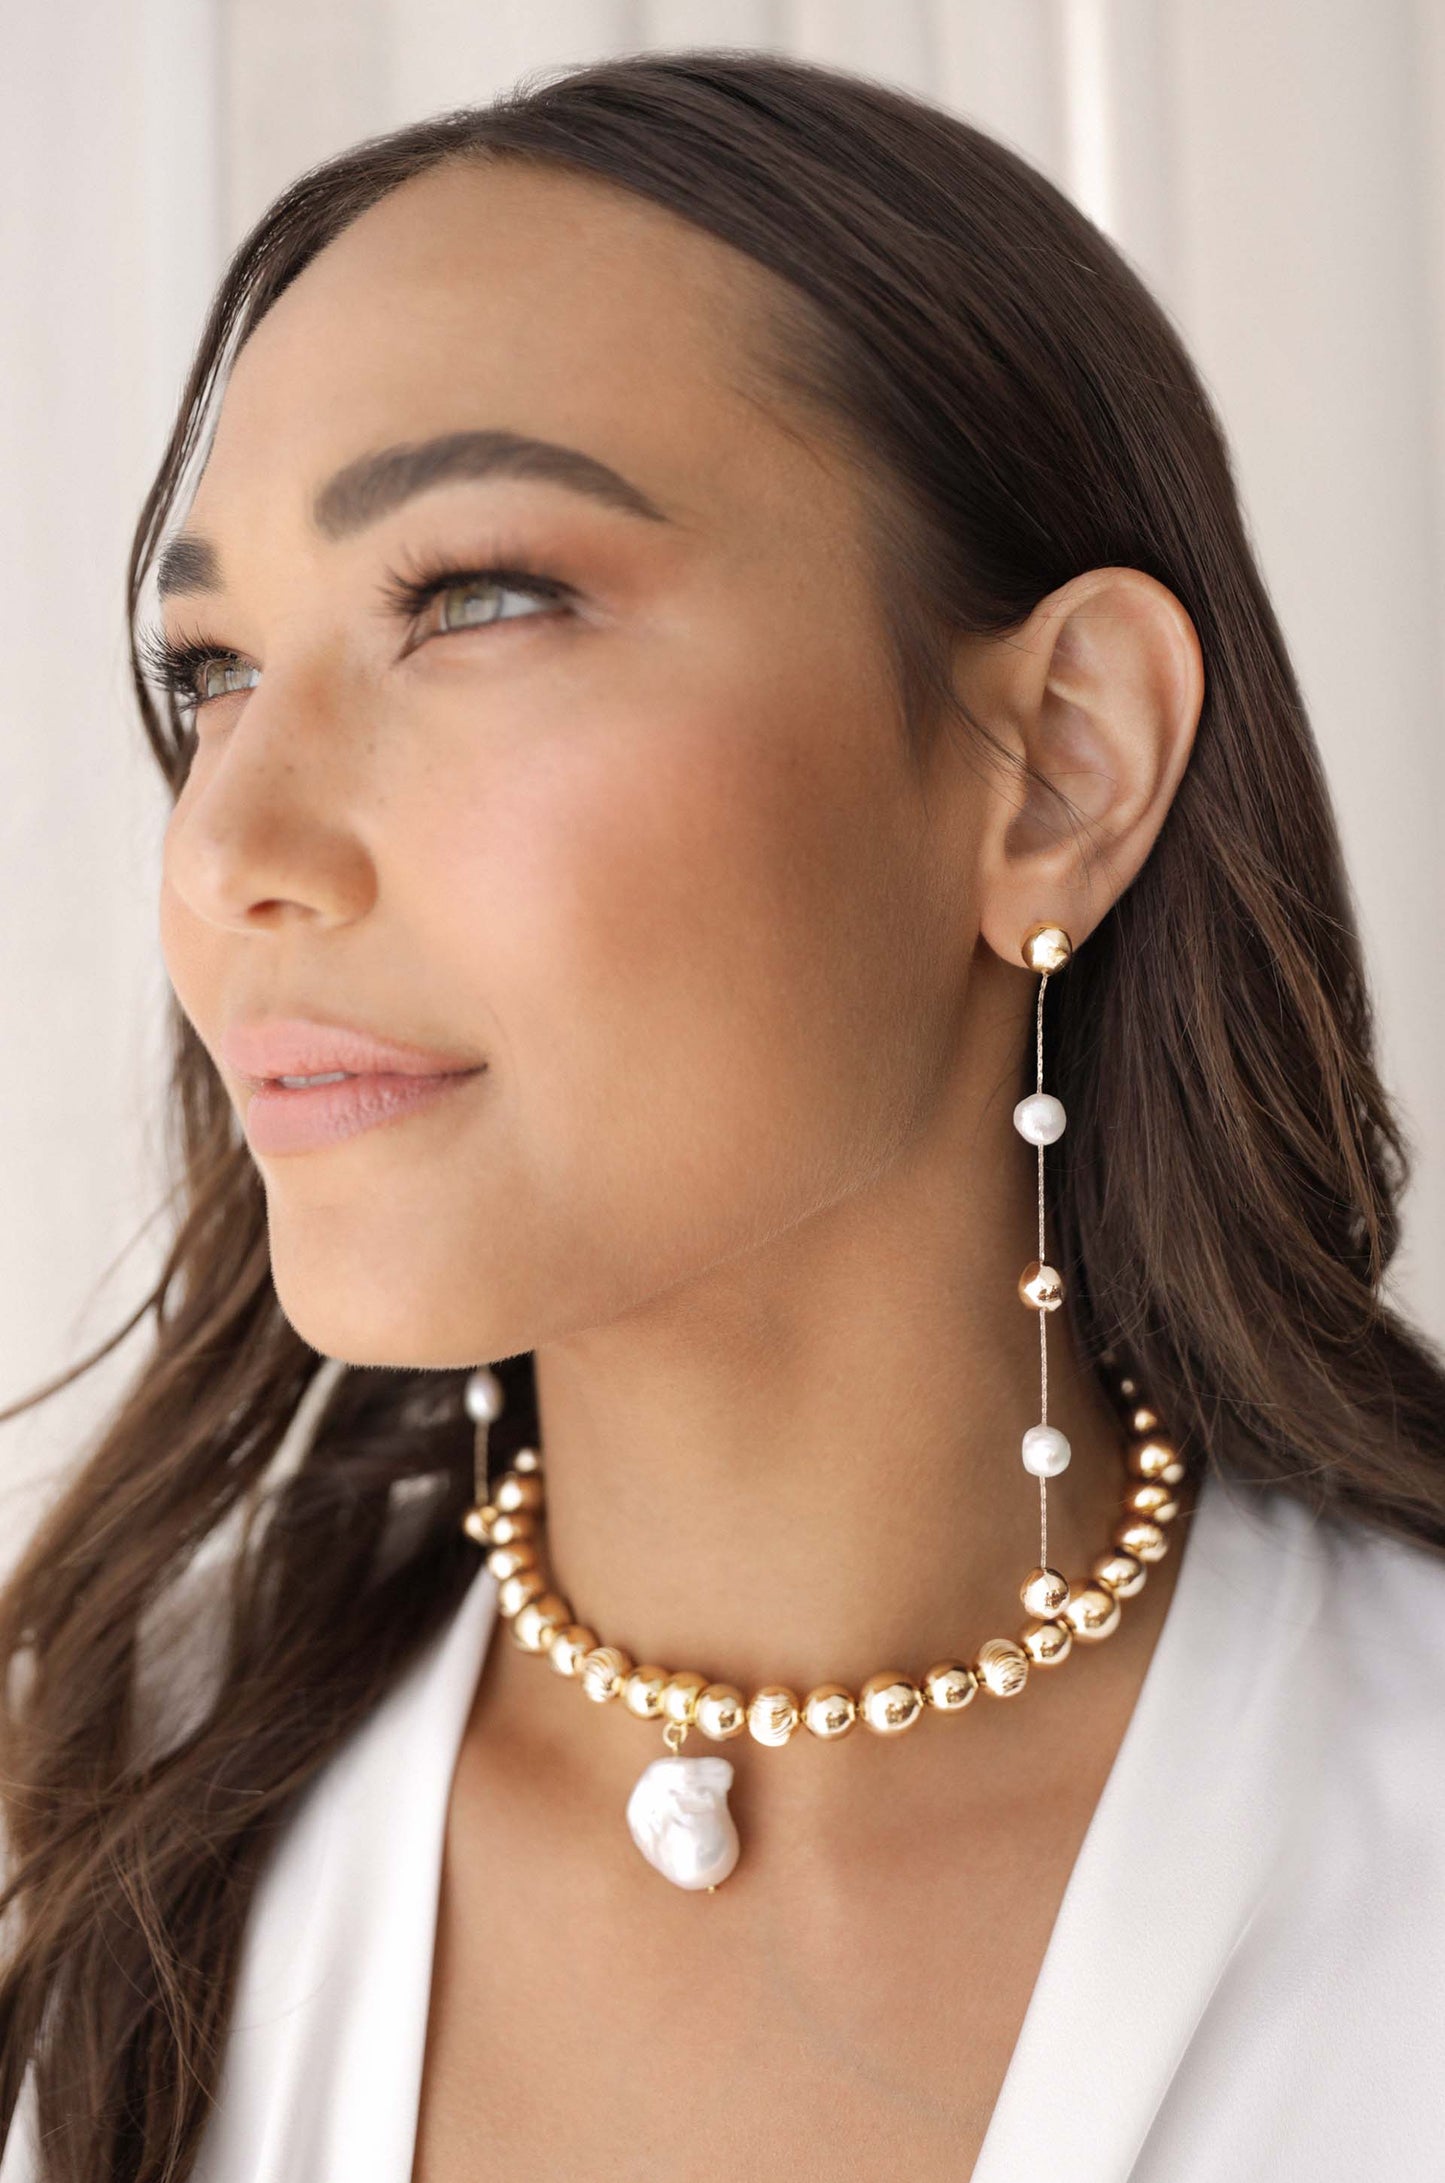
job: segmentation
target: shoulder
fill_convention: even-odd
[[[1337,1512],[1317,1515],[1301,1507],[1294,1521],[1297,1535],[1309,1540],[1318,1559],[1325,1589],[1321,1607],[1342,1635],[1388,1637],[1404,1646],[1424,1666],[1437,1672],[1445,1662],[1445,1545],[1435,1547],[1424,1539],[1400,1536],[1365,1518]]]
[[[1440,1701],[1445,1682],[1445,1550],[1390,1534],[1365,1521],[1333,1516],[1316,1522],[1322,1579],[1320,1619],[1332,1666],[1363,1733],[1370,1722],[1394,1740],[1415,1739],[1418,1752],[1445,1766],[1445,1710]]]
[[[1445,1836],[1435,1819],[1445,1792],[1445,1551],[1344,1513],[1313,1511],[1297,1496],[1275,1488],[1260,1498],[1253,1533],[1260,1574],[1261,1627],[1270,1630],[1262,1644],[1273,1651],[1296,1771],[1290,1794],[1298,1829],[1330,1841],[1342,1878],[1373,1862],[1377,1879],[1410,1877],[1412,1897],[1430,1874],[1445,1888]]]
[[[1208,1482],[1208,1542],[1202,1540],[1213,1578],[1232,1592],[1260,1594],[1256,1603],[1273,1618],[1298,1625],[1300,1636],[1327,1642],[1358,1661],[1360,1687],[1382,1690],[1409,1680],[1432,1683],[1445,1671],[1445,1547],[1391,1533],[1378,1524],[1342,1511],[1311,1508],[1300,1494],[1279,1485],[1258,1486],[1218,1472]]]

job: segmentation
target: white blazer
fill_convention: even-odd
[[[1176,1587],[1133,1714],[1077,1858],[971,2183],[1014,2183],[1051,2174],[1089,2183],[1413,2183],[1445,2175],[1445,1557],[1351,1525],[1312,1521],[1298,1502],[1209,1474],[1182,1539]],[[450,1778],[486,1648],[499,1627],[495,1580],[480,1570],[449,1626],[314,1781],[284,1831],[254,1899],[217,2107],[202,2148],[197,2183],[410,2183]],[[0,2183],[32,2183],[28,2106],[23,2102],[0,2172]]]

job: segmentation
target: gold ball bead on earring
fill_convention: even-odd
[[[1058,1614],[1068,1596],[1069,1581],[1060,1571],[1051,1567],[1040,1567],[1035,1569],[1020,1588],[1020,1601],[1029,1615],[1038,1619],[1049,1619]]]
[[[1072,1585],[1062,1613],[1074,1636],[1084,1642],[1100,1641],[1113,1633],[1121,1621],[1122,1609],[1118,1597],[1103,1585],[1091,1582]]]
[[[1001,1698],[1011,1697],[1023,1691],[1029,1672],[1029,1656],[1022,1646],[1011,1639],[996,1638],[987,1641],[980,1649],[974,1667],[981,1684],[991,1695]]]
[[[1072,1648],[1073,1633],[1067,1624],[1052,1618],[1029,1623],[1020,1634],[1019,1643],[1033,1665],[1043,1668],[1053,1667],[1067,1658]]]
[[[1025,1268],[1018,1281],[1018,1293],[1022,1301],[1031,1308],[1043,1312],[1051,1312],[1059,1308],[1064,1299],[1065,1289],[1062,1275],[1052,1265],[1034,1260]]]
[[[858,1717],[858,1707],[853,1695],[846,1687],[838,1685],[822,1685],[810,1691],[804,1700],[801,1711],[802,1724],[813,1735],[821,1740],[836,1740],[853,1730]]]
[[[712,1740],[727,1740],[744,1732],[748,1725],[747,1697],[737,1687],[721,1683],[709,1684],[698,1697],[695,1712],[695,1724],[703,1734]]]
[[[958,1661],[943,1661],[927,1670],[922,1686],[925,1703],[936,1711],[947,1713],[960,1711],[974,1699],[978,1688],[978,1680],[971,1665]]]
[[[882,1671],[868,1679],[860,1688],[857,1710],[865,1725],[876,1734],[889,1735],[900,1733],[914,1725],[923,1709],[923,1693],[917,1684],[897,1671]]]
[[[753,1739],[771,1748],[785,1745],[799,1725],[799,1705],[795,1694],[784,1686],[766,1686],[756,1692],[748,1705],[747,1718],[748,1727]]]
[[[555,1633],[547,1652],[549,1662],[555,1671],[566,1677],[578,1677],[584,1659],[598,1644],[598,1634],[588,1626],[570,1624]]]
[[[1052,973],[1062,968],[1072,956],[1072,944],[1066,931],[1057,925],[1042,923],[1031,927],[1024,937],[1021,950],[1023,962],[1031,971]]]
[[[467,1511],[463,1519],[463,1528],[467,1536],[475,1543],[485,1547],[492,1543],[490,1526],[497,1512],[490,1503],[481,1503],[474,1506]]]

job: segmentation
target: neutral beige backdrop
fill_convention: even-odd
[[[152,931],[161,805],[126,692],[121,587],[129,536],[214,279],[248,224],[299,169],[364,134],[491,94],[526,73],[641,46],[756,43],[832,61],[914,87],[1015,142],[1115,237],[1175,315],[1222,408],[1260,553],[1304,682],[1340,811],[1378,995],[1386,1069],[1418,1147],[1397,1291],[1432,1331],[1445,1337],[1445,1157],[1441,835],[1445,832],[1445,9],[1438,0],[692,0],[56,0],[0,0],[0,245],[5,337],[0,353],[4,650],[0,830],[6,1066],[0,1072],[5,1191],[0,1276],[0,1402],[14,1397],[120,1320],[150,1279],[166,1229],[159,1067],[163,977]],[[75,1454],[140,1347],[136,1337],[77,1391],[0,1434],[0,1557],[18,1536],[40,1471]]]

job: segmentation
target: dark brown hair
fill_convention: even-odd
[[[1026,162],[961,120],[858,78],[759,54],[703,52],[624,58],[370,140],[302,175],[240,244],[221,282],[135,542],[129,571],[133,673],[145,731],[174,794],[191,755],[186,721],[148,685],[133,639],[143,585],[228,363],[275,299],[351,220],[404,180],[442,161],[505,156],[550,162],[635,192],[719,238],[774,275],[775,371],[852,452],[869,486],[906,718],[919,735],[947,714],[946,645],[956,631],[1006,632],[1068,578],[1098,565],[1144,569],[1183,601],[1201,638],[1208,687],[1192,759],[1152,855],[1048,995],[1049,1047],[1072,1123],[1051,1171],[1052,1216],[1080,1352],[1131,1356],[1194,1466],[1215,1463],[1406,1538],[1445,1544],[1445,1378],[1439,1356],[1382,1301],[1408,1155],[1373,1061],[1371,1012],[1336,830],[1298,687],[1244,531],[1218,422],[1170,323],[1108,240]],[[0,2132],[31,2060],[52,2183],[156,2183],[190,2173],[213,2089],[256,1872],[299,1792],[452,1611],[477,1564],[458,1522],[469,1496],[470,1438],[458,1374],[363,1369],[336,1375],[299,1463],[272,1468],[318,1360],[282,1317],[270,1278],[263,1194],[223,1085],[177,1010],[173,1107],[183,1214],[160,1282],[110,1342],[20,1409],[92,1366],[149,1313],[154,1345],[125,1400],[42,1525],[0,1603],[4,1788],[13,1862],[5,1897],[17,1935],[0,1986]],[[176,1739],[136,1755],[137,1666],[156,1607],[228,1524],[239,1540],[192,1589],[215,1598],[225,1639],[212,1696]],[[510,1397],[497,1457],[536,1433],[529,1357],[501,1362]],[[411,1504],[403,1549],[387,1543],[398,1498]]]

